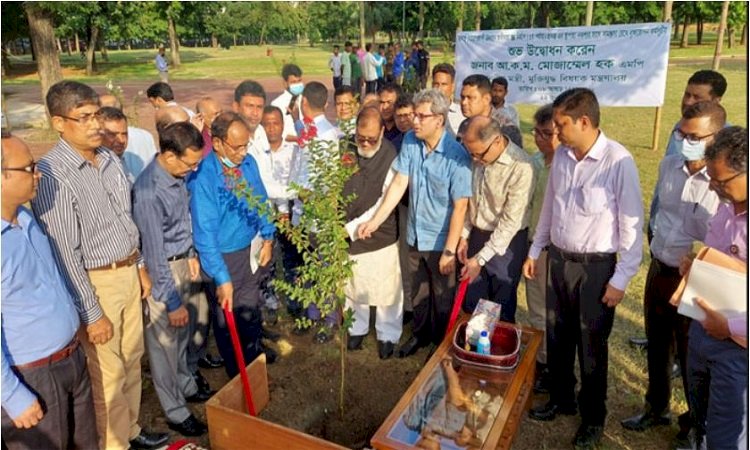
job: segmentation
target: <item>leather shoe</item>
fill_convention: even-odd
[[[198,387],[199,392],[200,391],[211,391],[210,385],[203,375],[199,372],[201,371],[196,370],[192,375],[192,376]]]
[[[549,392],[549,370],[545,364],[541,364],[537,363],[536,373],[536,377],[533,388],[533,392],[536,394],[545,394]]]
[[[670,425],[670,419],[669,415],[658,415],[650,413],[644,413],[622,420],[621,423],[622,427],[628,430],[641,432],[660,425]]]
[[[265,327],[261,327],[261,337],[264,339],[271,340],[269,341],[275,342],[279,340],[281,336],[279,333],[274,332],[270,330]]]
[[[648,339],[644,337],[633,337],[629,338],[629,343],[632,348],[645,351],[646,349],[647,351],[648,343]]]
[[[168,433],[163,433],[149,432],[141,429],[141,433],[133,439],[129,441],[130,447],[133,449],[139,449],[148,450],[158,448],[167,442],[169,438]]]
[[[198,360],[198,367],[205,369],[213,369],[220,368],[224,366],[224,360],[219,356],[214,356],[206,352],[206,355],[202,357]]]
[[[393,342],[388,341],[384,341],[378,340],[377,342],[379,358],[382,360],[388,359],[393,355],[395,346]]]
[[[532,419],[540,421],[550,421],[555,419],[558,413],[560,414],[572,416],[577,414],[577,408],[575,404],[560,406],[550,401],[542,406],[530,409],[528,416]]]
[[[189,403],[203,403],[210,399],[214,392],[210,390],[199,389],[192,395],[185,397],[185,400]]]
[[[576,433],[573,443],[575,448],[584,449],[593,449],[600,440],[603,433],[603,426],[590,425],[586,424],[581,424]]]
[[[348,350],[353,351],[361,350],[364,339],[366,335],[351,335],[348,337],[347,348]]]
[[[191,414],[187,419],[180,423],[167,422],[168,427],[184,436],[194,437],[204,435],[207,431],[207,426],[193,415]]]
[[[401,358],[407,357],[416,353],[418,349],[424,346],[417,337],[412,337],[408,340],[399,348],[398,353],[398,357]]]
[[[266,363],[268,364],[272,364],[276,362],[278,358],[278,354],[274,349],[270,347],[264,346],[263,351],[265,353],[266,357]]]

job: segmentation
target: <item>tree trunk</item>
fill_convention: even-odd
[[[747,23],[745,23],[742,30],[741,37],[740,45],[742,46],[746,45],[747,41],[748,30]]]
[[[86,54],[86,59],[87,63],[86,68],[86,74],[89,76],[93,75],[96,70],[96,62],[95,57],[96,43],[98,38],[99,32],[99,27],[96,25],[91,25],[89,32],[89,39],[87,43]]]
[[[75,52],[80,54],[81,51],[80,46],[80,42],[79,37],[77,31],[74,35],[75,45],[75,50],[77,51]]]
[[[530,2],[526,5],[528,5],[529,15],[529,22],[528,27],[530,28],[534,28],[534,24],[536,15],[536,9],[533,4]]]
[[[68,56],[71,56],[72,54],[72,45],[71,40],[70,38],[66,38],[66,51]]]
[[[419,1],[418,25],[418,39],[422,39],[424,35],[424,6],[423,1]]]
[[[8,56],[9,56],[10,52],[9,46],[7,43],[2,50],[2,73],[4,76],[8,75],[12,67],[11,66],[10,60]]]
[[[674,32],[673,40],[675,40],[677,39],[679,35],[680,25],[678,22],[673,22]]]
[[[464,17],[465,5],[464,1],[460,1],[459,4],[459,11],[458,15],[457,22],[456,32],[459,33],[463,31],[463,23]]]
[[[62,46],[60,38],[56,38],[56,43],[59,55],[60,54],[61,54],[63,50],[62,51]]]
[[[261,27],[261,29],[259,39],[258,46],[262,46],[264,43],[264,38],[266,30],[266,29],[265,25]]]
[[[127,41],[126,48],[128,50],[132,50],[132,41],[128,39]]]
[[[697,23],[696,33],[697,37],[697,45],[702,45],[702,43],[704,24],[703,17],[699,17]]]
[[[683,23],[682,37],[681,38],[680,48],[687,48],[688,46],[688,31],[689,27],[690,19],[688,15],[685,15]]]
[[[481,31],[481,1],[477,0],[476,2],[475,23],[475,30],[477,31]]]
[[[97,45],[102,56],[102,58],[105,62],[109,62],[107,49],[105,40],[104,39],[104,33],[100,32],[98,37],[97,44]]]
[[[214,48],[218,48],[218,39],[215,34],[212,33],[211,36],[211,47]]]
[[[237,38],[236,34],[233,34],[233,46],[236,47],[237,45]]]
[[[594,1],[588,1],[587,3],[586,16],[586,23],[585,21],[586,26],[592,26],[593,18]]]
[[[731,49],[734,47],[735,43],[735,29],[732,27],[727,26],[727,36],[728,48]]]
[[[712,64],[712,70],[718,71],[720,63],[723,44],[723,40],[726,27],[729,7],[729,0],[724,0],[722,6],[720,22],[717,38],[716,46]]]
[[[171,56],[173,67],[178,68],[181,63],[179,52],[179,40],[177,35],[176,28],[174,21],[172,17],[168,15],[168,30],[170,45]]]
[[[40,7],[33,3],[24,3],[24,7],[27,17],[32,46],[36,47],[35,53],[37,56],[37,66],[40,79],[42,100],[46,108],[46,95],[50,87],[63,79],[57,49],[55,45],[54,36],[53,20],[51,15]]]
[[[365,8],[366,6],[364,1],[359,1],[359,44],[362,49],[365,45],[366,34],[365,25]]]

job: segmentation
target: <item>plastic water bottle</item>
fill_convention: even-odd
[[[489,355],[491,354],[490,349],[490,341],[487,330],[483,330],[480,334],[477,345],[477,354]]]

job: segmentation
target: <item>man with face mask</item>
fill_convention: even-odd
[[[682,258],[690,252],[694,241],[701,241],[707,231],[708,223],[718,207],[719,197],[709,188],[710,178],[707,173],[704,157],[705,148],[713,141],[715,134],[724,127],[726,115],[724,110],[718,103],[706,101],[694,104],[686,108],[672,136],[680,153],[665,157],[660,165],[656,191],[661,201],[654,211],[652,222],[653,237],[650,244],[652,257],[646,282],[644,297],[644,311],[646,335],[649,342],[647,350],[649,383],[645,398],[644,413],[621,421],[623,428],[636,431],[643,431],[657,425],[669,424],[669,404],[671,389],[673,342],[675,342],[674,352],[680,363],[683,385],[687,394],[687,363],[688,329],[692,319],[678,314],[676,308],[669,304],[669,299],[681,280],[678,268]],[[684,439],[689,428],[690,410],[680,418],[682,432],[678,439]]]
[[[222,308],[233,310],[245,359],[248,363],[264,351],[269,359],[274,359],[261,343],[260,280],[264,271],[252,272],[250,264],[251,255],[250,243],[258,233],[263,240],[259,254],[259,266],[263,269],[271,260],[275,228],[270,218],[254,207],[249,206],[245,199],[240,197],[247,193],[236,191],[240,183],[245,182],[261,205],[267,202],[267,196],[255,160],[246,156],[251,133],[246,121],[236,113],[227,112],[219,115],[213,122],[211,131],[214,152],[205,158],[188,183],[194,240],[202,268],[215,284],[217,301],[213,302],[216,312],[215,336],[221,355],[225,361],[225,369],[230,378],[235,376],[239,370],[236,364],[229,335]]]
[[[285,90],[270,103],[280,109],[284,115],[284,123],[283,138],[286,140],[293,141],[297,138],[297,133],[295,129],[294,114],[289,110],[297,107],[298,111],[301,106],[301,96],[304,86],[302,79],[303,72],[299,66],[290,63],[283,66],[281,74],[284,81]]]
[[[402,324],[403,295],[399,258],[397,217],[394,209],[370,239],[358,239],[357,226],[370,219],[382,202],[383,197],[395,174],[391,166],[396,157],[396,150],[384,136],[384,123],[377,109],[369,107],[362,110],[358,116],[355,136],[358,170],[344,185],[344,195],[355,195],[354,200],[346,206],[347,231],[351,240],[349,247],[350,258],[354,261],[353,275],[346,287],[346,306],[354,311],[354,322],[349,332],[348,350],[360,350],[369,328],[370,306],[376,306],[376,326],[379,357],[384,360],[392,356],[395,345],[400,339]]]

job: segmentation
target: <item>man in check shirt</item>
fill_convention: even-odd
[[[457,253],[459,261],[463,263],[461,278],[471,280],[464,304],[465,311],[473,311],[480,298],[486,298],[502,305],[500,320],[515,323],[518,285],[521,275],[521,268],[528,250],[528,229],[530,214],[530,204],[535,177],[532,161],[528,154],[514,144],[503,134],[500,122],[495,119],[478,116],[469,120],[462,142],[473,160],[472,173],[472,196]]]
[[[642,233],[643,211],[637,168],[631,154],[618,143],[607,138],[599,128],[599,106],[594,92],[584,88],[576,88],[564,92],[553,101],[554,121],[562,144],[557,150],[551,167],[541,215],[529,254],[523,268],[525,277],[534,278],[537,274],[536,261],[542,249],[549,244],[548,311],[547,324],[550,378],[555,379],[548,404],[530,410],[530,416],[537,420],[553,420],[558,413],[569,415],[576,414],[574,361],[577,347],[580,358],[581,388],[578,397],[582,421],[574,439],[574,446],[588,448],[594,446],[601,439],[606,413],[608,339],[613,324],[615,307],[623,298],[628,283],[638,270],[642,254]]]

